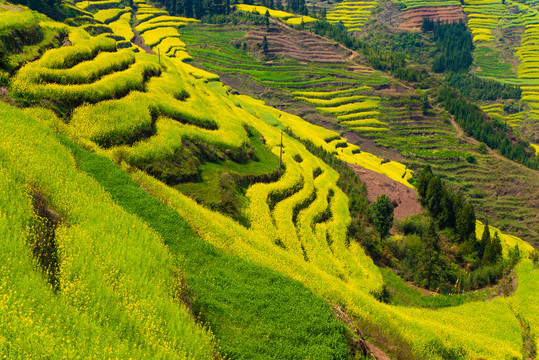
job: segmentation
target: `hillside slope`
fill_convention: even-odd
[[[395,347],[386,349],[398,358],[522,358],[523,334],[536,344],[537,316],[533,310],[538,272],[530,260],[524,260],[516,270],[524,284],[511,296],[438,309],[404,307],[380,303],[376,298],[385,284],[380,270],[349,235],[351,197],[339,185],[339,173],[297,139],[307,140],[342,161],[375,171],[409,187],[411,172],[404,164],[379,158],[346,141],[339,134],[272,107],[221,84],[219,76],[184,62],[191,57],[177,28],[194,20],[174,17],[139,0],[130,9],[114,1],[83,1],[76,5],[93,12],[75,20],[86,25],[73,27],[38,18],[33,25],[68,33],[71,45],[51,49],[9,74],[9,93],[0,107],[1,230],[6,239],[2,265],[2,315],[10,326],[1,326],[2,353],[14,358],[42,357],[195,358],[292,358],[345,359],[354,357],[356,337],[331,313],[333,307],[346,311],[361,334],[387,345],[379,339],[390,339]],[[324,99],[320,90],[294,89],[304,100],[319,105],[319,111],[339,116],[354,115],[341,121],[381,120],[382,109],[373,118],[362,114],[379,107],[380,98],[344,89],[347,98]],[[363,78],[382,84],[388,80],[379,73],[359,69],[351,76],[337,65],[327,82]],[[275,79],[270,72],[257,74],[279,83],[283,88],[298,86],[297,64],[290,64],[288,78]],[[156,55],[143,52],[131,42],[136,37],[126,18],[137,17],[136,31]],[[252,62],[243,72],[260,70],[261,65]],[[103,34],[91,36],[97,26]],[[513,238],[514,243],[526,246],[520,239]],[[26,8],[19,12],[33,16]]]

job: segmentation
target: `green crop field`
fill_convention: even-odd
[[[81,11],[60,24],[26,7],[0,3],[0,76],[0,232],[3,236],[0,271],[0,352],[5,358],[275,359],[360,359],[364,337],[392,357],[408,359],[521,359],[539,346],[538,272],[532,245],[513,234],[533,234],[536,173],[464,138],[447,112],[428,104],[432,91],[416,89],[360,61],[365,60],[335,44],[278,22],[271,25],[284,30],[268,40],[270,51],[283,51],[270,57],[262,54],[261,33],[270,34],[270,26],[249,19],[250,12],[266,13],[262,5],[237,4],[232,17],[238,24],[218,25],[174,14],[143,0],[131,1],[80,1],[70,6]],[[500,263],[516,265],[494,288],[461,294],[457,285],[449,294],[421,293],[387,267],[400,260],[388,256],[389,240],[375,233],[373,207],[367,208],[367,188],[348,166],[366,168],[408,194],[415,194],[413,168],[429,163],[451,188],[461,188],[480,215],[491,219],[490,233],[500,237]],[[524,108],[509,114],[505,103],[490,101],[480,107],[493,120],[526,130],[539,109],[535,37],[539,34],[526,15],[533,13],[534,5],[521,4],[520,20],[527,21],[520,49],[518,72],[502,78],[522,82]],[[471,0],[464,6],[476,44],[492,42],[502,4]],[[326,15],[331,22],[342,23],[351,33],[360,32],[378,3],[344,0]],[[482,76],[491,78],[505,72],[501,61],[488,69],[489,46],[475,51],[476,66],[484,62]],[[315,18],[272,9],[269,15],[295,25],[316,22]],[[378,259],[358,236],[385,247]],[[478,220],[469,241],[484,237],[486,226]],[[502,185],[511,181],[529,186],[529,195]],[[442,233],[445,253],[458,252],[450,248],[448,229]],[[421,1],[408,1],[404,6],[416,8]],[[387,151],[380,157],[366,149]],[[444,258],[444,267],[457,266]],[[311,48],[323,55],[314,58]]]

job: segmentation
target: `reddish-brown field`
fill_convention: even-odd
[[[418,201],[416,191],[383,175],[356,165],[349,165],[366,185],[367,189],[367,198],[369,202],[374,202],[379,195],[385,194],[391,198],[392,202],[395,206],[394,211],[395,219],[399,220],[409,216],[421,213],[421,207]]]
[[[421,26],[424,17],[437,21],[457,22],[458,21],[465,18],[465,14],[459,6],[440,6],[438,7],[422,7],[406,10],[402,16],[402,22],[399,27],[399,28],[407,30],[418,30]]]

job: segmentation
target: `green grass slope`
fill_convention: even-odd
[[[338,185],[339,173],[282,130],[287,130],[345,161],[375,170],[405,184],[411,174],[403,164],[378,158],[341,138],[339,134],[235,92],[218,81],[219,76],[186,64],[180,34],[169,23],[185,22],[138,0],[134,5],[144,24],[159,16],[166,17],[154,28],[143,31],[143,38],[155,48],[167,39],[177,47],[158,56],[119,49],[116,40],[105,34],[93,36],[81,28],[69,29],[73,46],[49,50],[41,58],[22,67],[10,81],[10,93],[18,102],[32,106],[24,111],[1,104],[0,170],[7,176],[0,181],[0,199],[10,211],[1,228],[13,247],[5,258],[5,281],[0,288],[8,302],[0,312],[18,326],[2,328],[3,345],[12,357],[45,356],[117,357],[154,358],[210,358],[218,354],[240,359],[300,358],[345,359],[350,355],[344,325],[332,316],[330,304],[346,311],[363,334],[376,342],[384,338],[393,341],[392,355],[405,358],[443,359],[452,358],[520,358],[523,346],[522,321],[535,329],[537,320],[533,313],[515,310],[515,304],[526,304],[537,289],[527,288],[522,296],[453,304],[440,310],[379,303],[373,294],[381,292],[384,277],[358,243],[349,239],[348,226],[352,222],[348,197]],[[280,88],[309,91],[308,85],[328,84],[302,96],[338,114],[363,112],[363,94],[352,94],[350,83],[364,77],[383,85],[388,80],[359,71],[349,76],[342,66],[329,66],[333,76],[325,76],[325,64],[296,76],[302,64],[292,63],[284,81],[279,81],[279,75],[253,60],[248,68],[235,63],[231,71],[241,70]],[[212,185],[226,205],[235,208],[246,222],[221,209],[220,213],[193,194]],[[393,105],[371,98],[368,108],[377,107],[376,120],[385,122],[398,112]],[[92,11],[123,7],[112,1],[79,3]],[[18,289],[19,265],[23,263],[33,286]],[[329,100],[318,94],[324,90],[345,91],[339,100]],[[34,336],[53,345],[48,349],[25,343]],[[526,267],[522,272],[532,285],[538,273]],[[277,173],[276,159],[282,153],[283,168]],[[23,316],[29,312],[38,314],[39,323]],[[90,344],[75,347],[80,338]],[[22,290],[40,293],[20,296]],[[227,57],[242,57],[231,50]],[[229,60],[220,60],[223,69]]]
[[[180,215],[142,189],[125,171],[109,160],[68,143],[79,168],[91,176],[111,194],[112,199],[126,211],[135,215],[146,223],[162,237],[170,252],[177,257],[182,271],[184,298],[188,300],[194,313],[201,322],[209,326],[219,341],[219,351],[230,358],[247,359],[289,358],[298,359],[308,356],[319,359],[344,359],[348,357],[348,349],[345,336],[345,327],[333,317],[328,304],[299,283],[263,267],[255,265],[232,255],[228,255],[198,238]]]

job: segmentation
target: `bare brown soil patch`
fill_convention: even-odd
[[[283,26],[272,26],[268,29],[259,29],[249,32],[245,37],[246,42],[256,46],[262,43],[263,37],[266,36],[268,43],[268,50],[267,55],[270,57],[277,57],[284,56],[301,61],[310,62],[345,63],[350,57],[354,55],[352,51],[344,48],[334,42],[305,31],[296,31]]]
[[[395,218],[399,220],[409,216],[421,213],[421,207],[418,200],[416,191],[407,187],[406,186],[391,179],[386,176],[364,168],[357,165],[349,165],[366,185],[367,189],[367,198],[369,202],[374,202],[378,196],[384,194],[388,196],[392,199],[392,203],[396,206],[394,210]]]
[[[465,15],[460,6],[438,6],[436,7],[422,7],[406,10],[401,17],[403,22],[400,24],[399,28],[407,30],[418,30],[421,26],[424,17],[426,17],[432,20],[437,21],[457,22],[461,20],[465,19]]]
[[[10,96],[9,91],[9,87],[7,86],[0,86],[0,101],[1,101],[13,106],[16,106],[16,103],[14,99]]]

